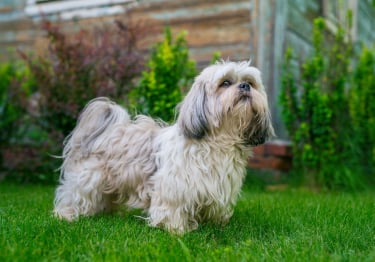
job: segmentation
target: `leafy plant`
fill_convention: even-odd
[[[363,172],[367,174],[371,174],[371,170],[375,167],[375,102],[375,52],[365,47],[362,52],[358,63],[355,69],[349,96],[350,113],[353,123],[352,128],[355,134],[355,146],[357,158],[358,158],[360,163],[364,168]]]
[[[40,130],[35,123],[35,119],[38,115],[33,105],[37,102],[37,95],[34,93],[36,89],[36,85],[32,75],[24,63],[18,62],[3,63],[0,67],[0,135],[1,139],[0,148],[0,165],[3,172],[1,175],[7,179],[20,182],[53,182],[51,178],[56,176],[51,175],[51,171],[56,168],[57,164],[50,154],[55,153],[52,149],[56,149],[46,133]]]
[[[210,64],[214,64],[220,60],[221,58],[221,52],[217,51],[215,51],[212,55],[212,57],[210,63]]]
[[[185,38],[185,32],[179,34],[174,42],[171,31],[168,27],[164,35],[164,40],[156,45],[152,50],[150,59],[147,64],[147,68],[142,74],[139,86],[131,93],[133,106],[140,112],[154,117],[158,117],[166,121],[172,121],[174,118],[174,109],[181,100],[183,93],[187,91],[191,84],[194,76],[196,75],[195,62],[189,59],[188,48]]]
[[[60,164],[60,160],[53,157],[53,155],[61,155],[62,140],[74,127],[79,112],[89,100],[96,96],[109,96],[115,100],[123,100],[133,85],[133,79],[139,76],[143,63],[143,56],[137,47],[137,41],[144,31],[143,28],[130,22],[126,24],[117,20],[114,27],[97,28],[91,31],[82,30],[69,35],[63,32],[58,24],[43,21],[43,27],[49,39],[49,48],[47,54],[37,57],[20,52],[21,57],[26,61],[30,71],[27,78],[21,80],[21,85],[35,79],[32,96],[26,101],[28,105],[35,104],[34,108],[28,108],[28,112],[22,117],[22,129],[26,132],[10,147],[4,147],[1,152],[5,159],[4,167],[10,174],[9,179],[22,182],[38,182],[49,183],[56,182],[57,174],[56,170]],[[14,133],[10,128],[2,129],[10,133]],[[12,106],[17,105],[16,101],[12,102]],[[15,123],[12,119],[6,123]],[[12,87],[8,90],[19,90]]]
[[[115,27],[96,28],[92,31],[81,30],[77,33],[70,35],[65,34],[58,25],[50,22],[44,22],[43,27],[49,39],[49,47],[47,56],[34,57],[21,52],[22,57],[27,61],[36,80],[41,97],[40,103],[41,123],[48,132],[59,132],[65,137],[74,127],[79,112],[89,100],[97,96],[108,96],[115,100],[123,100],[133,85],[133,79],[140,74],[142,66],[142,56],[137,47],[138,36],[142,35],[142,30],[139,26],[130,24],[127,25],[120,21],[116,21]]]
[[[26,67],[21,64],[11,63],[4,63],[0,65],[0,152],[1,150],[0,159],[0,166],[3,166],[4,150],[9,147],[21,137],[22,124],[27,106],[27,99],[30,94],[32,88],[33,82],[28,80],[29,72]]]
[[[350,118],[348,110],[348,99],[345,91],[350,81],[350,59],[352,55],[352,42],[346,38],[345,30],[339,27],[333,38],[333,44],[329,44],[329,39],[325,39],[325,21],[321,18],[314,21],[313,38],[313,54],[303,62],[299,68],[294,67],[293,61],[294,57],[291,49],[287,50],[283,67],[282,86],[280,101],[282,108],[282,115],[293,144],[294,155],[293,164],[296,172],[304,174],[305,182],[312,186],[333,188],[337,186],[351,188],[358,186],[361,177],[350,169],[352,162],[350,158],[350,129],[348,125]]]

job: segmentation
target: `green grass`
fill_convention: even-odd
[[[159,229],[150,228],[140,219],[135,216],[138,212],[124,212],[81,219],[77,222],[72,223],[56,220],[51,215],[54,188],[44,186],[23,186],[5,183],[0,185],[0,261],[166,261],[342,261],[375,261],[375,192],[350,193],[327,193],[321,194],[299,190],[280,192],[251,192],[248,188],[243,192],[230,223],[223,228],[210,224],[200,226],[198,230],[181,236],[173,236]]]

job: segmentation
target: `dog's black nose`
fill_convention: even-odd
[[[250,90],[251,87],[249,83],[245,82],[243,83],[241,83],[238,87],[243,90],[247,91],[251,91]]]

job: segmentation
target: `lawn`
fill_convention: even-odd
[[[280,192],[264,192],[245,189],[229,224],[223,228],[211,224],[201,225],[197,231],[180,236],[173,236],[159,229],[149,228],[144,221],[136,217],[139,213],[122,211],[116,214],[84,218],[72,223],[56,220],[51,215],[54,188],[45,186],[25,186],[3,183],[0,187],[0,261],[184,261],[358,261],[375,261],[375,192],[347,193],[316,193],[303,190],[291,190]]]

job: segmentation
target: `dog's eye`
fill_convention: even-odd
[[[220,87],[228,87],[232,85],[231,81],[229,80],[224,80],[220,85]]]
[[[254,82],[252,81],[245,81],[253,88],[255,88]]]

